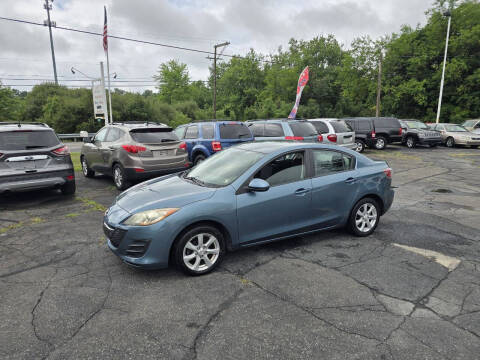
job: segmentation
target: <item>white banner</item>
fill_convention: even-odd
[[[105,117],[107,113],[107,104],[105,88],[101,83],[99,84],[94,84],[92,87],[93,98],[93,102],[95,118],[100,114],[104,116]]]

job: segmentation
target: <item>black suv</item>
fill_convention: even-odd
[[[403,129],[398,119],[387,117],[358,117],[356,118],[347,118],[343,119],[354,129],[356,136],[358,145],[359,141],[363,141],[366,146],[380,150],[387,148],[387,144],[394,143],[402,143],[402,135]]]
[[[68,195],[75,193],[76,188],[74,170],[68,147],[61,143],[54,131],[48,125],[40,123],[18,123],[0,122],[0,193],[31,190],[42,188],[59,188],[63,194]]]
[[[416,120],[400,120],[403,130],[403,139],[402,144],[410,148],[414,148],[417,144],[420,145],[426,145],[432,147],[442,144],[443,141],[440,132],[430,129],[427,125],[420,121]]]

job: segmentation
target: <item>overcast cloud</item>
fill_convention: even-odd
[[[228,40],[232,44],[224,50],[230,54],[244,54],[251,48],[263,53],[273,53],[280,46],[286,46],[290,37],[307,40],[320,35],[333,34],[347,48],[354,38],[365,35],[375,38],[398,31],[403,24],[414,26],[426,23],[425,12],[434,0],[343,0],[299,0],[295,1],[279,0],[125,0],[105,0],[108,10],[110,34],[211,51],[214,44]],[[48,28],[14,23],[0,20],[0,81],[5,84],[32,84],[38,82],[31,80],[26,81],[12,80],[20,78],[37,79],[53,78]],[[208,75],[208,67],[211,62],[204,54],[195,53],[110,39],[110,72],[116,72],[119,79],[135,81],[146,85],[161,63],[174,58],[188,64],[192,80],[205,80]],[[73,75],[69,70],[73,66],[92,76],[99,76],[99,61],[105,61],[101,37],[58,30],[54,30],[54,41],[59,79],[83,79],[80,74]],[[103,32],[103,1],[89,0],[54,0],[51,17],[58,25]],[[46,17],[46,12],[43,8],[43,0],[0,1],[0,16],[42,22]],[[124,88],[131,90],[155,89],[150,86]],[[66,84],[82,84],[78,82],[67,82]]]

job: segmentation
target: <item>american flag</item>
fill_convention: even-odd
[[[104,7],[104,24],[103,39],[103,43],[104,51],[107,52],[108,50],[108,43],[107,26],[107,14],[106,7]]]

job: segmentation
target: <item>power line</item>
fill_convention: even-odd
[[[108,35],[108,39],[109,38],[134,42],[139,43],[152,45],[193,52],[211,55],[216,55],[211,51],[197,49],[178,46],[161,43],[150,41],[143,40],[120,36]],[[57,29],[92,35],[97,36],[103,36],[103,33],[77,29],[74,28],[59,26],[54,27]],[[27,24],[41,26],[45,25],[37,22],[5,17],[0,17],[0,20],[3,20]],[[237,55],[223,54],[222,56],[226,57],[235,58],[247,59],[246,57]],[[259,61],[270,63],[274,63],[271,61],[263,59]]]

